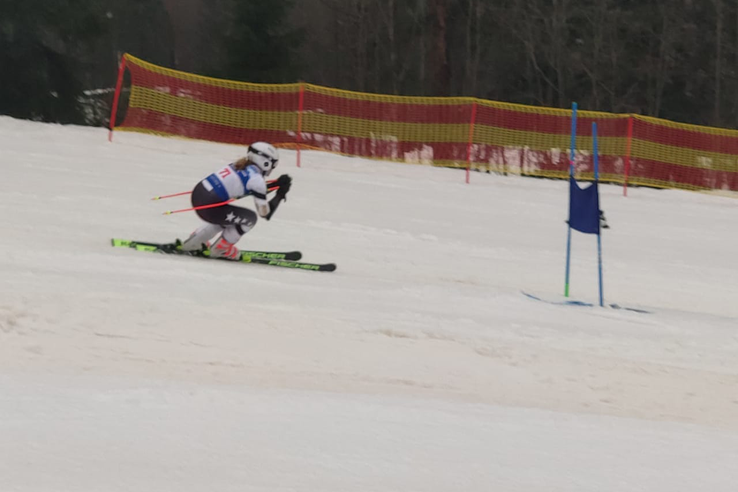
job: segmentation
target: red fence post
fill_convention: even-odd
[[[120,93],[123,79],[123,75],[125,70],[125,53],[121,58],[119,65],[119,69],[112,107],[109,128],[109,142],[112,142],[112,136],[116,118],[117,114],[117,110]]]
[[[297,145],[297,154],[296,163],[298,168],[301,167],[301,153],[302,131],[302,120],[304,105],[304,84],[300,82],[299,95],[298,110],[297,133],[296,139]]]
[[[633,115],[629,115],[627,131],[626,148],[625,162],[624,185],[624,191],[623,189],[624,196],[628,197],[627,196],[628,179],[630,170],[631,150],[632,145],[633,123]]]
[[[470,169],[472,149],[473,139],[475,124],[477,108],[477,104],[476,99],[472,105],[471,117],[469,131],[469,135],[467,145],[467,158],[466,179],[466,183],[469,184],[470,182]]]

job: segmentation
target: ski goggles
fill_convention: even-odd
[[[250,146],[249,151],[252,153],[259,156],[272,164],[273,167],[277,165],[278,161],[278,158],[275,158],[264,153],[258,150],[251,147]]]

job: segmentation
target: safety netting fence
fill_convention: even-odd
[[[282,147],[323,150],[353,156],[511,174],[553,178],[568,178],[571,114],[569,110],[511,104],[465,97],[410,97],[353,92],[305,83],[281,84],[256,84],[205,77],[158,66],[127,54],[122,58],[111,118],[111,130],[132,131],[245,145],[261,139]],[[738,190],[738,131],[677,123],[638,115],[578,111],[574,168],[579,180],[593,177],[591,122],[598,122],[600,180],[615,183],[695,190]],[[125,74],[130,82],[128,102],[117,119],[119,97]]]

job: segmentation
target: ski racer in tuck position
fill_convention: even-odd
[[[214,207],[197,209],[196,214],[207,223],[194,231],[181,246],[182,251],[196,251],[210,248],[210,257],[238,260],[241,254],[235,245],[243,235],[253,228],[259,215],[269,221],[276,211],[281,201],[285,199],[291,185],[290,175],[282,175],[270,186],[278,186],[275,196],[267,202],[267,185],[265,180],[278,164],[279,157],[277,149],[270,144],[263,142],[255,142],[250,145],[246,156],[222,168],[203,179],[194,187],[191,197],[193,207],[202,207],[241,198],[248,195],[253,195],[257,213],[249,209],[228,204]],[[209,241],[218,234],[221,234],[211,247]]]

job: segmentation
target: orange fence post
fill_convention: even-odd
[[[298,168],[301,167],[301,153],[302,131],[302,118],[304,106],[304,84],[300,82],[299,95],[298,110],[297,133],[296,139],[297,143],[297,152],[296,163]]]
[[[116,118],[117,114],[117,110],[120,93],[123,79],[123,75],[125,70],[125,65],[126,55],[124,54],[121,58],[119,65],[119,68],[116,86],[111,110],[111,114],[109,128],[109,142],[112,142],[112,136]]]
[[[475,100],[472,105],[471,116],[469,131],[469,135],[467,145],[467,158],[466,179],[466,183],[469,184],[470,182],[470,169],[472,149],[473,140],[477,109],[477,103]]]
[[[625,165],[624,182],[624,188],[623,193],[627,198],[628,176],[629,178],[630,166],[631,150],[633,127],[633,117],[634,116],[630,115],[628,121],[627,133],[626,146]]]

